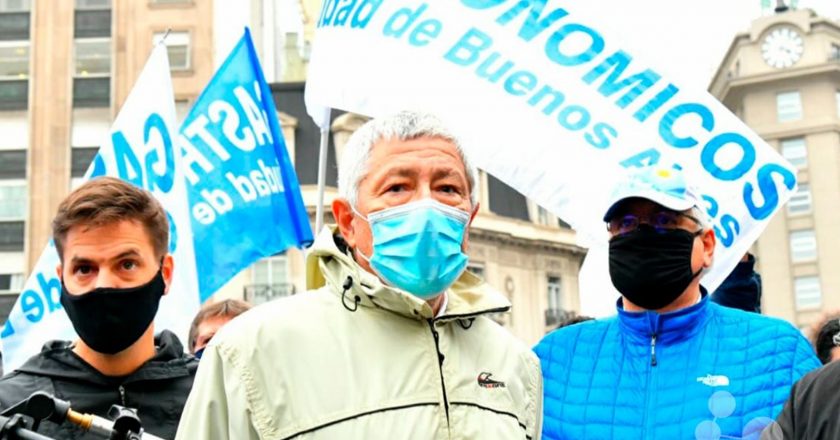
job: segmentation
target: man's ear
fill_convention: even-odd
[[[468,227],[471,226],[472,223],[478,212],[480,208],[480,202],[477,202],[470,216],[469,222],[468,223]]]
[[[703,267],[707,268],[711,267],[713,260],[714,251],[716,246],[716,237],[713,229],[711,228],[703,232],[701,238],[704,245],[703,258]]]
[[[355,232],[353,225],[353,220],[355,216],[350,204],[345,198],[335,198],[332,204],[333,215],[337,223],[341,235],[347,244],[352,250],[356,245]]]
[[[469,240],[469,232],[471,225],[475,218],[478,212],[480,207],[480,203],[476,203],[476,204],[471,214],[465,230],[464,237],[462,243],[462,251],[465,252],[468,250]]]
[[[167,294],[172,283],[172,279],[174,270],[174,259],[171,254],[167,254],[162,258],[161,270],[162,276],[164,280],[165,284],[165,288],[164,295]]]
[[[63,267],[61,263],[59,263],[56,267],[56,271],[59,281],[63,282]]]

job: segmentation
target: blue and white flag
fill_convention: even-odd
[[[167,295],[163,297],[156,320],[156,329],[169,328],[183,335],[199,305],[198,291],[188,211],[186,190],[174,146],[176,117],[169,65],[165,45],[159,44],[154,49],[93,162],[85,174],[85,180],[102,175],[115,176],[151,191],[166,209],[170,225],[170,252],[174,256],[175,266],[172,284]],[[4,371],[10,372],[30,357],[38,353],[45,342],[54,339],[75,339],[76,335],[60,303],[61,283],[57,275],[59,260],[54,244],[50,242],[38,260],[2,331]]]
[[[610,192],[626,169],[657,163],[681,167],[691,182],[699,187],[718,240],[714,266],[702,280],[711,291],[718,286],[796,188],[796,172],[786,160],[705,90],[676,84],[661,74],[662,61],[652,48],[630,48],[605,25],[602,17],[575,3],[544,0],[463,0],[444,2],[409,0],[365,0],[358,2],[324,0],[308,71],[306,103],[316,118],[324,107],[335,108],[375,117],[403,109],[434,111],[461,135],[462,144],[478,166],[502,180],[574,226],[582,243],[601,256],[595,278],[609,281],[605,255],[607,236],[602,220]],[[601,315],[604,309],[613,314],[616,291],[609,293],[587,291],[581,295],[583,314]]]
[[[199,289],[202,302],[240,271],[261,258],[275,254],[293,246],[304,247],[312,242],[313,236],[297,179],[284,142],[271,93],[259,64],[248,29],[213,77],[182,124],[178,143],[182,150],[182,163],[187,182],[192,228],[195,239]]]

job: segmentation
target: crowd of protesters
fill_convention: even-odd
[[[631,172],[616,188],[602,215],[609,234],[609,277],[620,295],[612,318],[571,317],[530,349],[491,318],[512,308],[505,296],[467,270],[470,225],[479,209],[477,169],[449,129],[431,114],[404,112],[366,122],[347,142],[339,171],[339,195],[331,205],[336,224],[322,229],[306,259],[308,291],[255,307],[241,301],[226,300],[205,305],[191,324],[186,351],[176,335],[166,330],[156,333],[154,323],[161,298],[169,293],[175,265],[168,251],[169,228],[165,212],[150,193],[115,178],[101,177],[80,186],[61,203],[53,221],[53,237],[60,259],[61,303],[78,337],[72,341],[50,341],[24,364],[0,378],[0,414],[7,416],[38,390],[70,402],[74,410],[107,418],[112,404],[134,409],[146,433],[165,439],[719,439],[723,438],[840,439],[837,411],[840,406],[840,352],[840,316],[829,316],[814,334],[813,346],[789,323],[761,314],[761,279],[754,270],[755,258],[748,253],[714,294],[705,290],[700,281],[713,264],[717,239],[697,191],[678,168],[651,165]],[[74,423],[41,423],[37,433],[53,439],[102,438]]]

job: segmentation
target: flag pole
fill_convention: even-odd
[[[321,125],[320,130],[320,145],[317,187],[316,220],[315,235],[319,234],[324,222],[324,201],[325,179],[328,151],[328,145],[330,130],[330,109],[326,109],[325,120]]]

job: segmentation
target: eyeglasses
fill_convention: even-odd
[[[623,235],[635,231],[642,224],[650,225],[657,232],[661,233],[670,230],[679,229],[679,217],[685,217],[691,220],[698,225],[701,225],[700,220],[690,215],[684,213],[673,211],[658,211],[645,216],[640,216],[629,214],[622,216],[616,217],[607,222],[607,230],[614,235]]]

